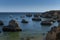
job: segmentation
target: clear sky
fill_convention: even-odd
[[[39,12],[51,10],[59,10],[60,8],[60,0],[0,0],[0,12]]]

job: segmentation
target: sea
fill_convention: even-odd
[[[45,40],[46,36],[46,35],[51,28],[51,27],[56,26],[58,26],[58,23],[56,22],[54,23],[50,26],[43,26],[41,25],[41,21],[32,21],[32,19],[34,16],[33,15],[38,13],[31,13],[32,15],[32,17],[28,17],[25,15],[30,13],[15,12],[11,13],[13,12],[4,12],[2,13],[1,11],[0,16],[0,20],[2,20],[4,24],[4,26],[7,26],[8,25],[10,20],[13,19],[15,19],[19,25],[19,27],[23,30],[20,32],[3,32],[2,30],[3,26],[0,26],[0,32],[1,30],[0,36],[0,40]],[[28,23],[24,24],[25,23],[21,23],[22,19],[24,19],[28,21]],[[43,20],[47,20],[49,19],[39,17]],[[20,16],[25,16],[23,18]],[[11,16],[13,17],[10,17]]]

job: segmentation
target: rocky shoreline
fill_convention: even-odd
[[[60,26],[56,27],[51,28],[51,30],[47,33],[46,38],[46,40],[60,40]]]
[[[37,21],[40,22],[40,25],[42,25],[42,26],[44,25],[44,26],[48,26],[48,27],[50,26],[57,21],[59,24],[60,25],[60,11],[55,11],[54,9],[53,11],[48,11],[41,14],[38,14],[37,13],[33,15],[32,14],[27,14],[23,16],[20,16],[22,18],[21,23],[23,23],[23,24],[28,24],[29,22],[28,20],[24,19],[25,18],[25,16],[27,17],[30,18],[30,16],[32,21],[36,22],[35,21]],[[9,21],[9,24],[5,26],[4,25],[3,21],[0,21],[0,26],[3,25],[3,29],[2,29],[4,32],[17,32],[17,31],[22,31],[22,30],[18,24],[16,20],[12,19]],[[58,26],[57,27],[55,26],[51,28],[51,30],[50,31],[48,31],[47,35],[46,35],[46,38],[45,38],[46,40],[60,40],[60,26]],[[49,18],[49,20],[44,20],[43,22],[42,18],[47,18],[48,19]],[[44,36],[45,34],[43,33]],[[48,26],[48,25],[50,25]],[[11,18],[11,17],[10,17]]]

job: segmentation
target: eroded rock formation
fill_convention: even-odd
[[[46,38],[46,40],[60,40],[60,26],[56,27],[51,28],[51,30],[47,33]]]
[[[4,26],[3,29],[3,31],[9,31],[7,32],[12,31],[22,31],[22,29],[20,29],[18,24],[16,20],[10,20],[10,21],[8,26]]]

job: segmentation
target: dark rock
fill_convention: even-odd
[[[3,21],[0,21],[0,24],[1,26],[4,25]]]
[[[48,21],[43,21],[42,20],[41,25],[52,25],[52,23]]]
[[[1,34],[1,30],[0,32]]]
[[[29,22],[24,19],[22,19],[21,23],[27,23]]]
[[[6,26],[4,26],[2,30],[5,32],[5,31],[8,32],[12,30]]]
[[[48,18],[52,18],[56,19],[59,18],[60,10],[50,10],[52,11],[47,11],[43,13],[42,12],[42,17]]]
[[[35,17],[31,19],[33,20],[31,21],[41,21],[41,19],[37,17]]]
[[[17,28],[19,29],[14,28],[4,27],[3,26],[3,31],[6,32],[13,32],[22,31],[22,29]]]
[[[60,19],[57,19],[57,22],[60,22]]]
[[[58,34],[57,32],[56,39],[56,40],[60,40],[60,31]]]
[[[32,14],[27,14],[26,16],[28,17],[32,17]]]
[[[3,31],[12,32],[18,31],[22,31],[22,29],[20,29],[18,23],[14,20],[12,20],[10,21],[8,26],[4,26],[3,29]]]
[[[56,32],[57,27],[55,26],[53,27],[52,27],[50,31],[52,31]]]

